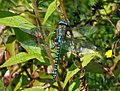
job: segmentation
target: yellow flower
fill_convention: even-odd
[[[105,54],[107,58],[113,57],[112,56],[112,50],[108,50]]]

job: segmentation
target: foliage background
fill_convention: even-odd
[[[120,48],[119,50],[120,44],[119,34],[120,32],[120,25],[119,21],[120,15],[120,1],[118,0],[70,0],[72,1],[62,0],[67,14],[67,16],[70,21],[70,25],[72,29],[74,35],[75,43],[77,50],[76,51],[82,54],[81,61],[76,59],[76,54],[73,54],[71,50],[72,50],[73,46],[71,44],[71,39],[69,36],[66,38],[66,42],[62,45],[59,65],[58,69],[59,75],[59,82],[53,82],[52,71],[52,67],[54,63],[56,49],[51,49],[53,41],[55,37],[54,31],[57,27],[59,22],[62,18],[60,14],[56,9],[57,5],[59,10],[62,5],[56,4],[54,0],[35,0],[39,14],[40,23],[36,23],[36,17],[33,5],[32,0],[0,0],[0,60],[0,90],[2,91],[5,89],[8,91],[18,91],[43,90],[55,91],[59,90],[72,91],[76,91],[79,89],[80,81],[79,79],[81,74],[78,63],[82,63],[82,68],[85,69],[86,80],[87,80],[90,91],[95,91],[97,90],[104,91],[108,90],[113,91],[119,91],[120,89],[119,85],[120,77],[119,71],[120,69],[119,64],[120,66]],[[41,36],[35,36],[36,32]]]

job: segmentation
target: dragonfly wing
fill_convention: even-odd
[[[35,31],[33,29],[29,30],[22,28],[20,28],[20,30],[31,35],[35,36]]]

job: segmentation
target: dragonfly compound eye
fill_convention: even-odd
[[[67,26],[68,25],[66,21],[67,20],[61,20],[60,22],[59,20],[59,25],[66,25]]]

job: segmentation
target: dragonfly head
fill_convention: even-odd
[[[59,25],[63,25],[67,26],[68,25],[66,21],[67,20],[61,20],[60,22],[59,20]]]

